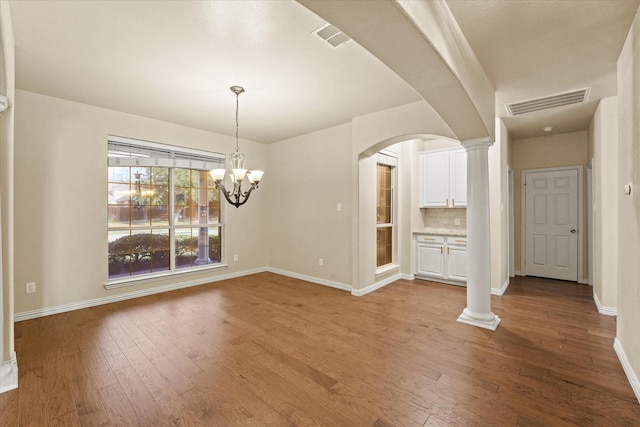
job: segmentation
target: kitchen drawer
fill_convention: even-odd
[[[467,246],[467,239],[463,237],[454,237],[451,236],[447,237],[447,244],[450,246]]]
[[[416,239],[418,243],[443,244],[445,240],[444,236],[428,235],[418,235]]]

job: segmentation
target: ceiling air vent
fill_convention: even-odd
[[[524,114],[542,110],[584,102],[587,100],[589,94],[590,88],[586,88],[577,90],[535,99],[534,99],[508,104],[506,104],[506,109],[511,116],[518,116]]]
[[[331,45],[331,46],[335,48],[348,42],[352,39],[331,24],[327,23],[312,32],[314,34]]]

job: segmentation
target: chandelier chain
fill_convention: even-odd
[[[239,152],[239,124],[239,94],[240,93],[236,92],[236,118],[235,116],[236,122],[236,152]]]

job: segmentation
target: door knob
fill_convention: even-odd
[[[573,234],[574,234],[578,231],[576,229],[572,229],[569,231]]]

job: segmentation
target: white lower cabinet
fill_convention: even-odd
[[[442,281],[448,283],[462,284],[466,283],[467,273],[467,257],[466,238],[447,236],[425,235],[416,235],[415,241],[416,255],[416,276],[419,278],[426,278],[437,281]]]
[[[443,277],[445,272],[444,239],[440,236],[419,236],[417,239],[416,251],[417,261],[417,274],[432,277]]]

